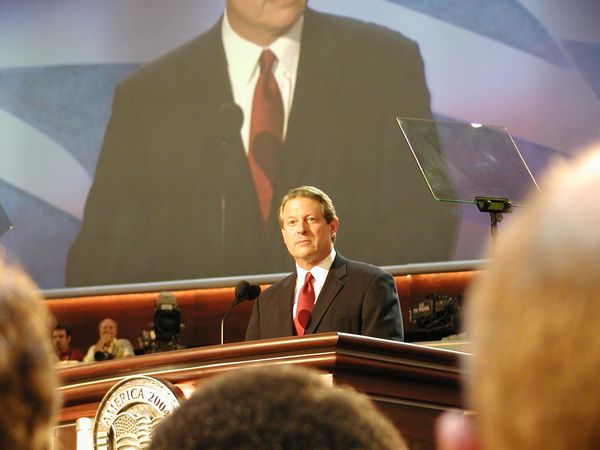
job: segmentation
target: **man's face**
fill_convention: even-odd
[[[283,223],[282,234],[284,242],[289,252],[300,267],[308,270],[321,261],[330,253],[333,246],[332,236],[337,232],[338,224],[337,218],[327,225],[323,214],[321,204],[316,200],[306,197],[299,197],[289,200],[285,205],[283,211]]]
[[[234,30],[243,37],[252,41],[260,45],[268,45],[292,26],[304,11],[308,0],[227,0],[227,10],[229,22]]]
[[[53,331],[52,335],[52,339],[56,350],[60,352],[64,352],[68,351],[71,339],[71,337],[67,335],[66,330],[62,329],[58,329]]]
[[[99,328],[99,332],[100,336],[108,336],[114,339],[117,335],[117,328],[116,323],[112,320],[108,319],[104,319],[100,324]]]

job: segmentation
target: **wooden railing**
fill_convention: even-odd
[[[119,323],[119,337],[128,338],[137,348],[141,332],[152,326],[157,296],[161,291],[168,290],[175,295],[181,314],[181,319],[184,326],[181,335],[181,343],[189,348],[216,344],[220,343],[220,322],[234,296],[234,286],[228,279],[230,286],[219,287],[218,283],[198,283],[198,287],[181,288],[181,284],[144,285],[145,291],[122,293],[117,287],[114,292],[80,290],[77,296],[53,296],[47,299],[47,304],[58,322],[63,322],[71,325],[73,333],[72,345],[85,350],[98,339],[98,324],[101,319],[109,316]],[[404,320],[405,332],[409,333],[415,329],[409,322],[408,306],[412,302],[434,293],[458,298],[462,296],[477,270],[460,270],[455,271],[424,273],[408,273],[395,275]],[[243,341],[252,306],[251,302],[245,302],[235,307],[225,323],[224,334],[224,342],[238,342]],[[261,283],[263,290],[271,283]]]

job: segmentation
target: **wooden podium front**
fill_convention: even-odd
[[[367,394],[384,414],[388,416],[402,433],[413,450],[434,448],[433,425],[436,417],[446,409],[462,409],[460,358],[469,356],[459,352],[342,333],[326,333],[313,335],[219,345],[138,356],[125,359],[76,365],[60,369],[59,373],[62,383],[63,406],[55,433],[55,449],[76,449],[76,420],[85,417],[93,419],[103,397],[114,384],[129,376],[144,375],[172,383],[188,395],[207,378],[227,371],[249,366],[279,364],[297,364],[313,367],[331,375],[334,383],[348,385]]]

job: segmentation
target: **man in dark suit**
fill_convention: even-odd
[[[85,210],[83,225],[69,252],[66,280],[68,286],[154,281],[290,271],[289,258],[277,237],[276,200],[292,187],[305,184],[320,185],[338,200],[338,210],[345,220],[345,233],[336,245],[350,257],[383,265],[447,260],[452,250],[456,219],[453,211],[433,200],[396,123],[395,116],[431,118],[422,61],[415,43],[392,31],[375,25],[306,10],[306,0],[285,3],[256,0],[228,0],[225,16],[208,32],[139,70],[117,87],[110,121]],[[263,221],[248,160],[247,127],[250,117],[246,110],[240,134],[240,120],[230,107],[240,94],[230,69],[248,54],[227,54],[223,37],[225,24],[244,42],[259,49],[274,47],[281,39],[297,43],[296,62],[290,71],[293,89],[284,89],[285,133],[274,180],[270,215]]]
[[[279,221],[284,242],[296,265],[295,272],[273,285],[261,294],[254,304],[245,339],[252,340],[335,331],[403,341],[403,327],[398,297],[393,277],[375,266],[346,259],[335,251],[334,246],[339,223],[335,208],[329,196],[320,190],[309,185],[292,189],[282,200],[279,209]],[[309,298],[307,307],[302,297],[307,294]]]

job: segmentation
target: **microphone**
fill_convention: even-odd
[[[253,300],[257,298],[260,294],[261,290],[260,286],[256,285],[250,285],[247,295],[247,300]]]
[[[229,146],[229,145],[236,134],[239,134],[243,121],[243,112],[240,106],[234,103],[224,103],[217,109],[214,120],[214,131],[217,141],[217,146],[223,148]]]
[[[236,285],[234,293],[234,297],[233,306],[234,306],[240,303],[245,300],[250,289],[250,285],[247,281],[243,280]]]
[[[236,285],[234,293],[234,298],[223,317],[220,324],[220,338],[221,346],[224,342],[224,324],[225,320],[228,316],[233,308],[234,307],[239,304],[246,300],[253,300],[259,296],[261,291],[260,286],[256,285],[250,285],[247,281],[243,280]]]

